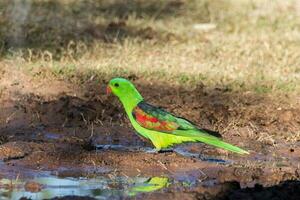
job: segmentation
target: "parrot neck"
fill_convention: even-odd
[[[126,97],[127,98],[120,98],[120,100],[122,103],[125,109],[125,110],[128,115],[131,115],[132,110],[137,106],[137,104],[141,102],[142,100],[143,102],[143,97],[136,91],[137,93],[134,94]]]

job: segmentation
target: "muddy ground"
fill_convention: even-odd
[[[222,87],[208,88],[200,84],[190,89],[165,83],[157,83],[146,81],[141,77],[135,77],[133,81],[148,102],[191,120],[201,127],[218,131],[223,135],[224,140],[249,150],[252,153],[248,156],[241,156],[201,144],[188,144],[179,146],[178,149],[193,153],[192,155],[178,152],[150,153],[146,150],[152,147],[150,143],[138,137],[131,127],[120,104],[116,98],[105,94],[105,81],[88,80],[78,86],[52,77],[36,77],[14,69],[2,68],[0,78],[0,156],[1,162],[0,178],[20,178],[33,175],[25,171],[31,170],[35,173],[49,171],[57,176],[70,177],[120,176],[125,177],[168,177],[173,184],[151,193],[143,193],[127,198],[150,199],[162,198],[167,199],[298,199],[300,194],[300,169],[299,165],[300,145],[300,98],[296,96],[277,97],[251,92],[234,92]],[[75,199],[73,195],[54,199]],[[94,199],[91,197],[76,197],[80,199]],[[181,182],[193,183],[188,185]]]

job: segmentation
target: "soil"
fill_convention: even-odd
[[[296,96],[277,97],[254,93],[249,91],[243,92],[230,91],[221,87],[208,88],[202,85],[189,88],[148,81],[136,76],[134,82],[147,101],[194,122],[204,128],[220,132],[225,140],[250,151],[250,156],[241,156],[201,144],[184,144],[176,148],[194,154],[181,154],[177,152],[151,153],[147,151],[152,145],[136,135],[127,118],[121,105],[116,98],[105,94],[106,81],[87,81],[80,85],[75,85],[63,80],[51,77],[36,77],[4,66],[0,71],[0,158],[3,162],[0,166],[0,178],[15,178],[17,171],[33,170],[29,173],[18,173],[18,179],[40,171],[49,171],[53,174],[64,177],[91,177],[100,175],[133,177],[140,176],[148,177],[159,176],[169,177],[177,183],[158,191],[140,194],[134,198],[147,199],[274,199],[299,199],[300,175],[299,163],[300,159],[300,98]],[[38,183],[28,182],[27,186],[28,190],[43,190]],[[53,199],[93,199],[92,197],[66,196]],[[192,182],[190,186],[177,184],[182,180]]]

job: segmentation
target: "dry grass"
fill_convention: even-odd
[[[3,41],[1,50],[2,64],[19,67],[31,72],[36,75],[36,69],[43,68],[49,70],[55,75],[73,80],[79,75],[81,80],[96,78],[107,80],[115,76],[136,76],[153,81],[158,80],[169,82],[169,84],[197,84],[201,82],[208,86],[219,86],[234,90],[253,90],[260,93],[279,92],[300,93],[300,39],[299,0],[279,0],[275,1],[261,0],[229,1],[219,0],[183,1],[185,0],[151,1],[140,0],[130,1],[115,0],[111,1],[82,1],[66,0],[50,1],[32,0],[21,8],[27,8],[28,13],[24,12],[17,16],[11,13],[19,9],[17,1],[4,1],[0,2],[0,36]],[[205,31],[196,29],[195,24],[210,23],[217,25],[215,29]],[[39,75],[44,74],[39,71]]]

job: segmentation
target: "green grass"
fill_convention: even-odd
[[[35,73],[39,67],[45,68],[55,76],[81,82],[93,77],[106,80],[116,76],[128,77],[133,75],[148,80],[157,80],[180,85],[194,85],[200,82],[208,86],[221,86],[234,90],[244,91],[249,90],[261,93],[281,92],[286,93],[300,93],[300,31],[299,8],[293,0],[246,0],[242,1],[232,0],[220,0],[162,1],[146,0],[124,1],[120,0],[88,1],[62,0],[52,1],[32,0],[30,5],[25,6],[29,11],[20,16],[12,15],[13,11],[17,10],[18,6],[10,1],[0,1],[0,38],[2,42],[0,48],[2,62],[8,61],[13,65],[31,72],[37,77],[44,77],[43,72]],[[201,23],[211,23],[216,24],[216,28],[207,32],[196,30],[193,25]]]

